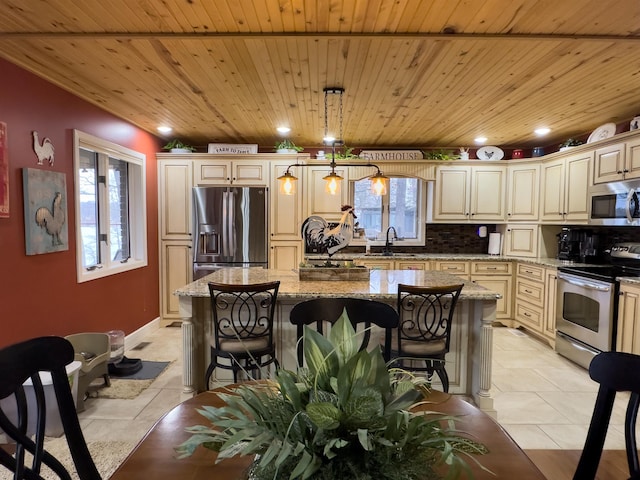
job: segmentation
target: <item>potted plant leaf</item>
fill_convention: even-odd
[[[196,150],[193,146],[186,144],[181,141],[177,139],[173,139],[161,148],[164,150],[168,150],[172,153],[190,153]]]
[[[326,338],[311,328],[305,327],[303,346],[307,368],[293,372],[280,369],[270,381],[239,385],[233,392],[217,394],[226,404],[220,408],[205,406],[198,410],[211,424],[187,428],[193,435],[176,449],[181,458],[191,455],[200,446],[218,451],[216,462],[238,455],[254,455],[255,459],[250,468],[249,478],[256,480],[289,479],[331,480],[339,479],[424,480],[439,479],[443,473],[449,478],[457,478],[462,471],[469,473],[469,467],[463,456],[487,453],[486,447],[454,429],[452,416],[412,411],[428,392],[426,379],[420,380],[406,372],[387,368],[380,349],[358,351],[360,342],[344,310]]]
[[[285,140],[280,141],[275,144],[275,149],[277,153],[295,153],[303,151],[303,147],[296,146],[292,141],[288,139],[283,139]]]
[[[583,142],[579,140],[571,138],[569,138],[559,145],[559,151],[563,151],[582,144]]]

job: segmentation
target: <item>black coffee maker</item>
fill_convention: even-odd
[[[558,239],[558,254],[557,258],[561,260],[580,261],[581,230],[568,227],[563,227],[560,233],[557,235]]]

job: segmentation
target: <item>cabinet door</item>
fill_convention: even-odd
[[[433,264],[434,270],[439,271],[445,272],[459,277],[465,280],[470,280],[470,262],[466,261],[435,261]]]
[[[540,165],[518,165],[508,167],[508,189],[506,215],[507,213],[507,221],[537,221],[538,217],[539,195],[540,185],[539,181],[540,171]]]
[[[160,281],[161,313],[163,319],[171,319],[180,318],[179,309],[179,297],[172,295],[174,291],[192,282],[192,271],[193,265],[191,253],[191,242],[166,241],[161,243]]]
[[[513,283],[512,276],[503,276],[497,275],[493,276],[481,275],[472,275],[471,278],[472,282],[494,291],[500,293],[501,298],[497,300],[496,313],[496,318],[501,319],[512,319],[512,287]]]
[[[509,224],[506,229],[504,240],[504,246],[503,250],[505,255],[525,257],[537,257],[538,253],[538,245],[539,225],[523,225]]]
[[[374,270],[390,270],[394,269],[394,260],[377,260],[361,259],[356,262],[356,265],[366,266],[367,267]]]
[[[326,166],[311,166],[306,168],[306,192],[308,204],[308,216],[314,215],[318,215],[324,218],[328,221],[338,221],[342,215],[341,207],[349,203],[348,172],[347,167],[341,168],[336,168],[336,173],[342,177],[339,194],[331,195],[325,191],[326,182],[322,178],[330,173],[330,169]]]
[[[488,166],[486,167],[472,167],[472,173],[471,196],[470,215],[469,219],[473,221],[505,221],[506,168],[498,166]]]
[[[564,174],[565,164],[564,159],[542,164],[541,183],[541,220],[546,221],[562,221],[564,217]]]
[[[543,334],[550,338],[551,340],[555,341],[556,309],[557,285],[557,269],[545,269],[545,304],[543,328]]]
[[[594,153],[594,174],[593,183],[596,184],[614,181],[619,181],[624,178],[625,160],[625,144],[616,144],[596,149]]]
[[[285,195],[279,192],[279,183],[277,178],[282,175],[290,164],[291,163],[274,163],[271,168],[270,209],[270,237],[272,241],[289,240],[300,240],[301,236],[300,229],[302,221],[303,193],[299,191],[293,195]],[[300,190],[300,185],[303,181],[303,174],[304,168],[299,168],[296,173],[298,180],[298,190]]]
[[[618,301],[618,317],[617,350],[629,353],[640,354],[640,325],[638,325],[638,315],[640,315],[640,288],[624,284],[620,285],[620,295]]]
[[[434,220],[465,220],[469,218],[471,178],[471,171],[470,167],[439,167],[436,174],[434,206],[433,216]]]
[[[420,261],[403,260],[395,261],[394,268],[397,270],[429,270],[430,262]]]
[[[231,161],[215,160],[197,160],[195,163],[194,178],[194,185],[223,185],[231,183],[232,173],[232,165]]]
[[[159,178],[158,183],[159,205],[159,224],[161,240],[185,240],[191,238],[192,168],[193,162],[189,160],[160,160],[158,164]]]
[[[270,249],[270,256],[269,269],[288,270],[297,269],[302,259],[302,254],[303,248],[302,241],[280,241],[276,242],[271,242]]]
[[[231,180],[232,184],[237,185],[261,186],[269,184],[269,166],[268,162],[255,161],[249,162],[238,162],[232,161],[232,170],[233,174]]]
[[[574,222],[588,222],[589,204],[588,189],[591,170],[591,156],[583,156],[576,156],[568,158],[566,162],[565,175],[565,213],[564,220]]]
[[[626,168],[625,179],[633,179],[640,178],[640,138],[636,138],[636,139],[626,142],[626,153],[625,157],[626,163]]]

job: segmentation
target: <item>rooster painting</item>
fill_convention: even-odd
[[[41,207],[36,210],[35,215],[35,223],[42,228],[45,228],[47,232],[52,238],[52,243],[55,247],[63,244],[60,238],[60,234],[65,221],[65,213],[61,204],[62,200],[62,196],[60,192],[56,192],[54,198],[52,206],[53,213],[46,207]]]
[[[43,163],[46,159],[51,167],[54,163],[54,148],[52,143],[50,139],[45,137],[40,145],[40,143],[37,131],[32,131],[33,139],[33,148],[38,158],[37,165],[43,165]]]
[[[335,253],[349,244],[353,237],[354,226],[353,222],[356,217],[352,206],[346,205],[341,208],[343,213],[338,224],[332,227],[325,219],[319,216],[310,216],[302,223],[301,232],[303,238],[308,243],[314,243],[323,244],[327,249],[327,253],[331,256]]]

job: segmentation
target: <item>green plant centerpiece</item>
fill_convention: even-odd
[[[296,146],[293,141],[287,139],[281,140],[283,141],[276,142],[275,147],[276,152],[281,153],[294,153],[303,151],[305,149],[302,147]]]
[[[565,149],[576,146],[582,145],[582,141],[576,139],[570,138],[560,144],[559,147],[561,149]]]
[[[232,392],[218,394],[226,406],[218,408],[205,406],[198,410],[212,425],[188,427],[193,436],[176,448],[180,458],[191,455],[200,445],[218,452],[216,462],[238,455],[254,455],[255,459],[248,472],[248,478],[259,480],[290,479],[331,480],[345,479],[368,480],[401,480],[454,479],[464,470],[472,477],[466,459],[472,454],[486,454],[486,448],[455,430],[453,417],[431,412],[420,412],[411,410],[428,392],[428,384],[405,372],[387,368],[380,349],[358,351],[360,343],[345,311],[332,328],[328,338],[305,326],[304,355],[308,367],[295,373],[281,369],[276,371],[275,378],[267,381],[240,385]]]
[[[176,151],[174,150],[192,152],[196,150],[193,146],[186,144],[180,140],[176,139],[173,139],[163,146],[162,149],[165,150]]]

